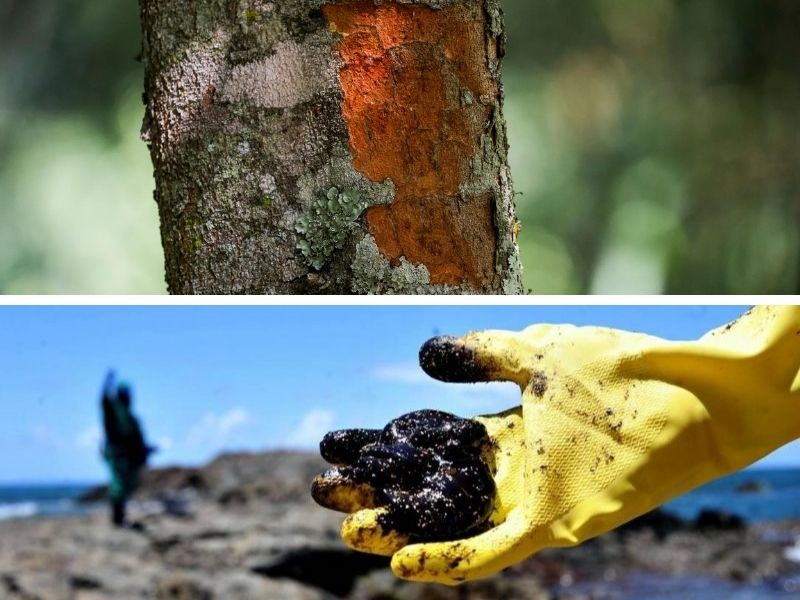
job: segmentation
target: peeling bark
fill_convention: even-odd
[[[141,0],[146,113],[142,133],[151,149],[170,293],[520,293],[521,277],[503,116],[500,74],[504,35],[499,0],[336,0],[327,4],[321,0],[199,0]]]

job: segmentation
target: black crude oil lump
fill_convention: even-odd
[[[350,429],[326,434],[320,445],[322,457],[336,466],[325,473],[323,479],[343,481],[352,484],[366,484],[375,490],[378,505],[387,508],[381,526],[409,535],[419,541],[451,540],[470,536],[482,530],[492,512],[495,486],[491,472],[481,457],[481,451],[491,442],[486,429],[477,421],[434,410],[423,410],[404,415],[389,422],[383,430]]]

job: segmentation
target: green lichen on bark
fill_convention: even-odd
[[[356,220],[367,205],[356,190],[341,190],[332,186],[323,197],[316,200],[307,212],[300,215],[296,220],[295,229],[301,236],[297,246],[310,265],[319,270],[324,266],[334,252],[342,249],[345,242],[357,228]]]

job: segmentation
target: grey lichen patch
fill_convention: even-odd
[[[246,26],[266,20],[272,17],[275,12],[276,7],[274,2],[262,0],[248,0],[250,1],[241,3],[240,10],[240,25]]]
[[[520,254],[518,248],[514,247],[507,255],[506,275],[503,280],[502,289],[502,293],[506,295],[515,295],[523,293],[522,278],[522,270],[523,268]]]
[[[500,3],[496,1],[486,3],[486,14],[488,18],[488,33],[493,36],[498,37],[505,34],[504,19]]]
[[[295,223],[295,229],[300,236],[297,246],[310,265],[317,269],[321,269],[336,250],[340,250],[349,236],[357,229],[356,220],[366,206],[357,190],[341,190],[332,186],[323,197],[317,199],[308,211],[298,217]]]
[[[353,167],[353,159],[349,149],[345,144],[336,144],[331,148],[329,159],[318,171],[302,173],[297,181],[298,193],[298,198],[303,206],[310,206],[318,197],[318,192],[321,188],[326,190],[333,186],[343,189],[349,189],[357,191],[368,206],[392,202],[395,195],[395,188],[393,182],[389,179],[382,182],[375,182],[371,181]]]
[[[502,59],[505,53],[506,37],[504,19],[501,4],[498,0],[484,0],[485,4],[485,13],[487,17],[487,25],[486,30],[487,36],[487,57],[489,69],[494,75],[499,77],[501,68]]]
[[[262,206],[268,198],[269,201],[269,208],[281,196],[275,179],[271,174],[267,173],[260,178],[258,187],[260,192],[262,195]]]
[[[221,100],[231,102],[249,102],[256,106],[268,108],[289,108],[311,100],[316,94],[332,88],[336,85],[336,71],[337,67],[331,48],[329,36],[316,34],[306,38],[301,44],[291,40],[279,42],[274,46],[272,55],[244,64],[233,66],[220,94]]]
[[[498,272],[502,277],[502,294],[522,294],[524,290],[522,282],[522,263],[517,240],[517,232],[515,228],[516,218],[513,197],[513,188],[510,177],[510,172],[507,166],[503,166],[500,170],[500,192],[497,196],[497,203],[495,213],[495,224],[498,234],[497,262],[496,267]]]
[[[461,286],[431,285],[429,272],[425,265],[414,265],[401,256],[398,266],[393,266],[380,250],[372,236],[367,234],[357,243],[354,257],[351,263],[352,278],[351,291],[357,294],[470,294],[476,292],[466,284]]]
[[[399,267],[393,267],[381,252],[371,235],[366,235],[357,245],[354,259],[351,264],[353,274],[352,285],[352,292],[359,294],[423,293],[424,289],[430,285],[430,277],[427,268],[423,265],[413,265],[401,257]]]

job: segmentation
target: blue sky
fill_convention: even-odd
[[[135,410],[142,420],[148,439],[161,448],[153,461],[155,465],[204,463],[223,449],[314,448],[326,430],[347,427],[379,427],[393,417],[415,409],[434,407],[465,415],[501,410],[518,403],[519,393],[512,384],[454,385],[428,380],[415,363],[420,344],[433,335],[486,328],[519,329],[538,321],[601,325],[641,331],[672,339],[691,339],[740,315],[744,307],[390,307],[280,307],[94,306],[88,307],[0,306],[0,359],[5,376],[0,381],[0,483],[39,481],[94,481],[106,477],[99,455],[98,396],[104,373],[110,366],[133,385]],[[800,465],[800,445],[794,444],[765,459],[765,466]]]

